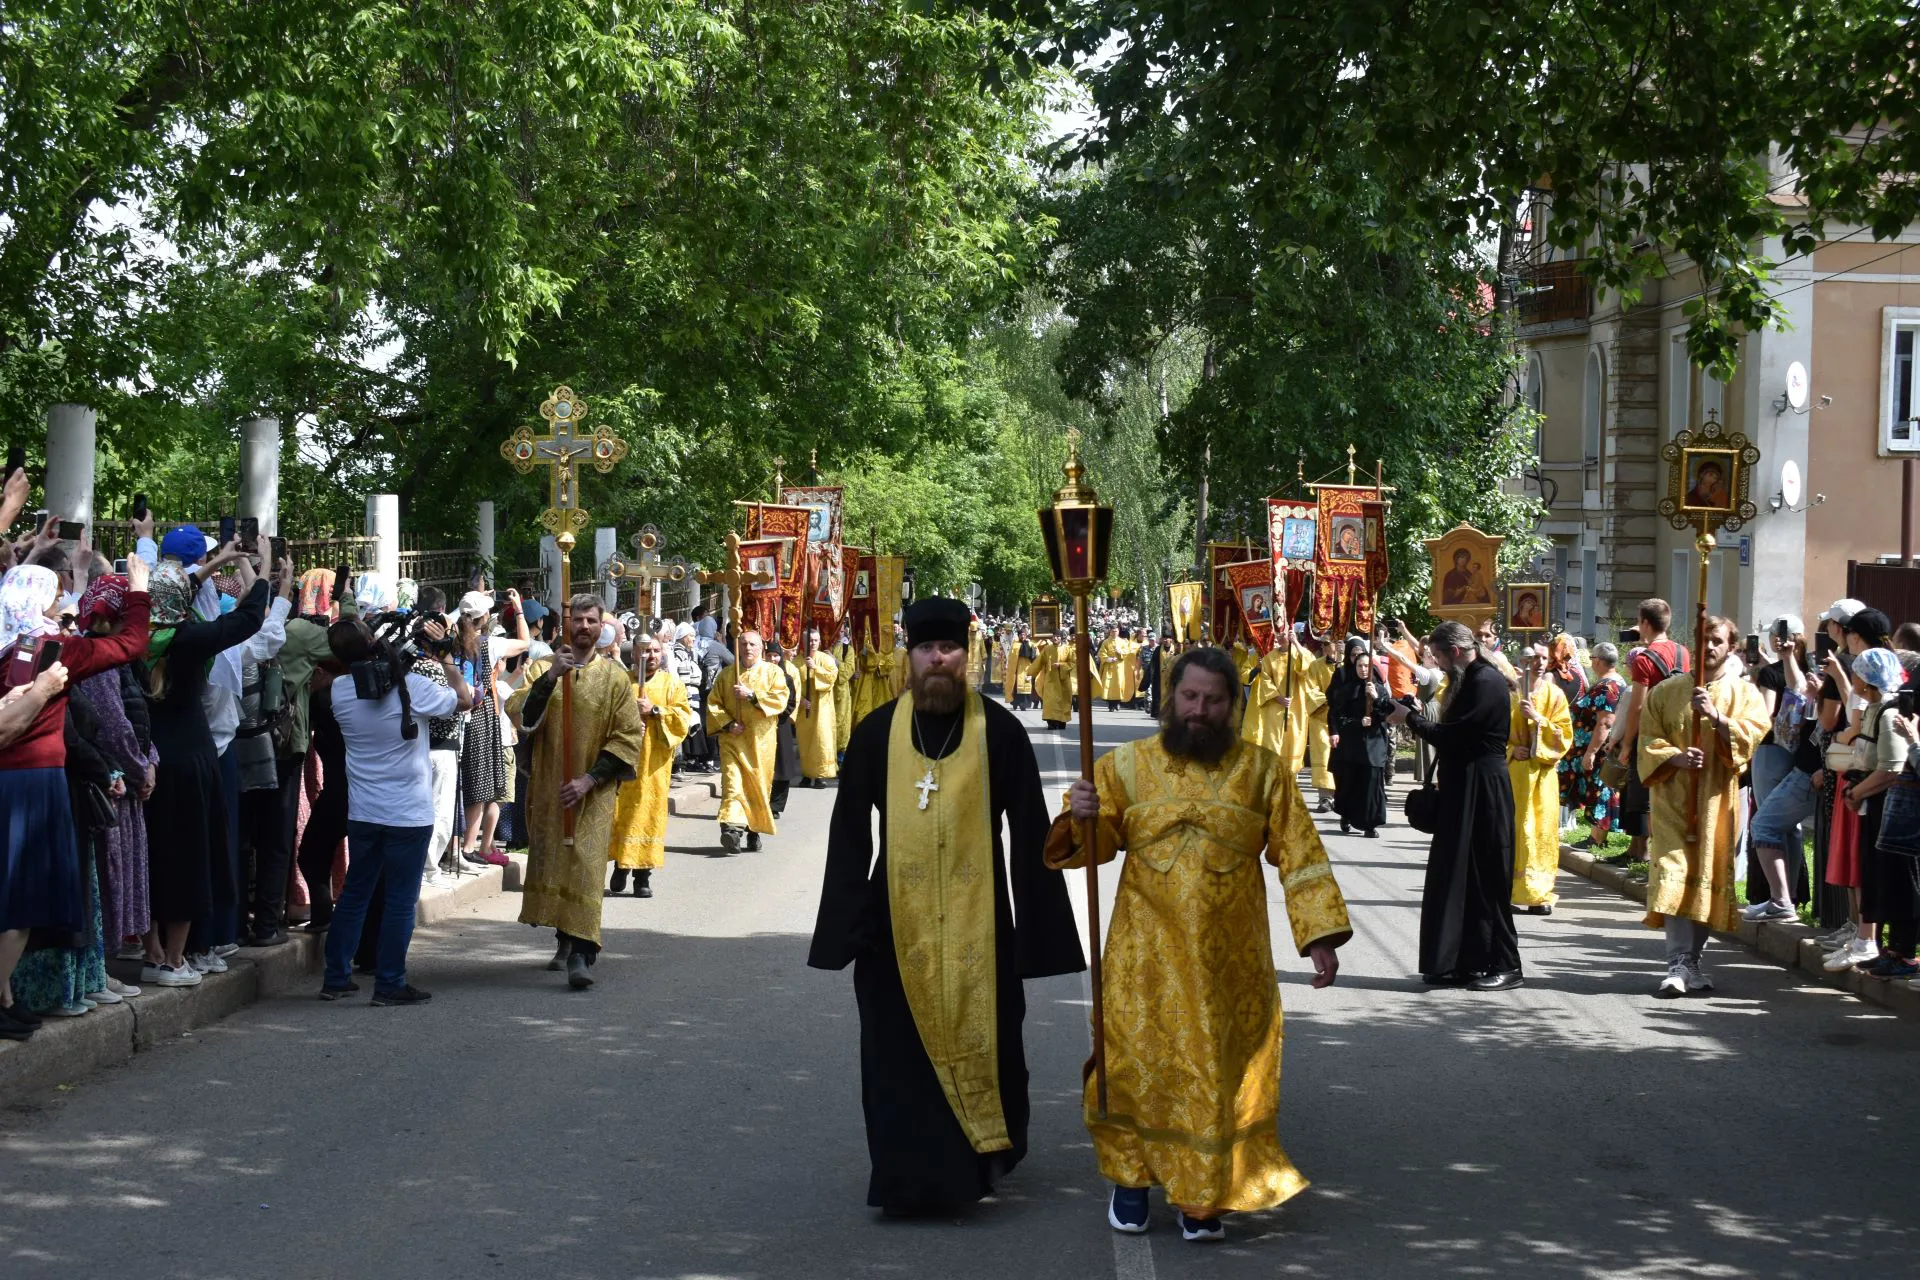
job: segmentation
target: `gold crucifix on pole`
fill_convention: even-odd
[[[740,637],[743,630],[746,592],[757,587],[774,585],[775,575],[762,571],[749,571],[743,566],[742,541],[737,532],[730,531],[725,541],[727,568],[720,570],[701,570],[696,579],[704,585],[719,585],[727,590],[729,599],[729,619],[734,639],[736,662],[740,660]]]
[[[631,540],[637,554],[632,562],[611,556],[600,568],[600,576],[606,582],[633,581],[645,599],[655,584],[665,581],[680,582],[687,576],[688,568],[683,560],[664,561],[659,552],[665,540],[656,527],[648,523]]]
[[[629,446],[604,425],[582,435],[579,430],[587,415],[587,405],[563,384],[541,403],[540,412],[550,433],[536,436],[527,426],[520,426],[500,448],[501,455],[523,476],[542,464],[550,467],[550,504],[540,515],[540,525],[554,535],[560,555],[561,645],[570,643],[569,601],[571,596],[570,559],[577,533],[587,527],[590,514],[578,504],[578,464],[585,463],[604,475],[626,456]],[[568,756],[566,778],[575,776],[571,758],[572,743],[573,682],[570,676],[562,681],[562,733]],[[562,806],[565,842],[570,846],[574,839],[575,809]]]

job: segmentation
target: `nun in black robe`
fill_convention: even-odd
[[[1029,1109],[1022,1031],[1025,1008],[1022,980],[1078,972],[1086,967],[1063,875],[1043,867],[1043,847],[1050,820],[1028,732],[1012,713],[990,698],[984,702],[995,889],[995,966],[1000,1090],[1011,1150],[976,1153],[952,1111],[922,1041],[900,977],[894,946],[885,848],[874,858],[873,812],[885,832],[889,733],[902,702],[886,703],[858,723],[849,741],[830,829],[823,891],[808,964],[836,971],[852,963],[861,1028],[862,1097],[872,1167],[867,1203],[899,1215],[983,1198],[1024,1157]],[[965,708],[948,715],[916,714],[914,744],[928,758],[943,758],[960,749]],[[909,640],[919,635],[918,618],[908,618]],[[1011,839],[1011,858],[1002,844],[1002,821]],[[964,643],[965,611],[953,629]],[[908,611],[954,602],[930,599]]]

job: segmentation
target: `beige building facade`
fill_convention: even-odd
[[[1896,243],[1842,228],[1810,255],[1790,255],[1778,241],[1765,247],[1776,268],[1768,287],[1786,314],[1785,328],[1742,335],[1734,378],[1723,384],[1687,359],[1685,304],[1700,295],[1698,276],[1682,259],[1631,308],[1591,293],[1573,261],[1534,235],[1521,271],[1518,338],[1525,356],[1520,393],[1543,414],[1536,469],[1517,482],[1548,503],[1540,531],[1552,544],[1539,566],[1565,583],[1558,618],[1570,633],[1604,640],[1632,624],[1639,599],[1660,595],[1690,619],[1698,586],[1691,532],[1675,530],[1657,509],[1669,482],[1661,448],[1684,428],[1703,425],[1710,414],[1760,447],[1750,493],[1758,514],[1737,532],[1723,533],[1709,563],[1708,609],[1733,618],[1743,631],[1758,631],[1784,612],[1810,619],[1845,591],[1848,560],[1870,562],[1899,553],[1903,459],[1920,457],[1920,228]],[[1802,407],[1788,393],[1790,371],[1796,365],[1807,374]],[[1537,204],[1530,226],[1540,229],[1551,211]]]

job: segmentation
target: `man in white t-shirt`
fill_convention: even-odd
[[[377,643],[364,621],[343,618],[329,629],[329,643],[335,657],[350,668],[347,676],[335,680],[330,691],[347,761],[349,870],[328,934],[322,1000],[337,1000],[357,991],[350,968],[377,880],[386,874],[373,1005],[403,1005],[424,1003],[430,995],[406,983],[405,964],[435,815],[429,756],[429,735],[420,720],[466,712],[475,698],[450,652],[438,656],[447,682],[443,686],[407,669],[404,657]],[[430,621],[424,631],[434,640],[444,639],[444,629]]]

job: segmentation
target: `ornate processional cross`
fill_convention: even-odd
[[[529,474],[538,465],[550,466],[550,505],[541,515],[541,524],[552,534],[573,536],[586,527],[590,517],[579,505],[577,465],[585,462],[604,475],[628,453],[628,446],[604,424],[583,435],[579,430],[586,417],[587,406],[565,385],[556,388],[539,409],[551,433],[539,436],[523,425],[501,446],[501,454],[522,474]]]
[[[726,540],[727,568],[722,570],[702,570],[697,575],[698,582],[707,585],[721,585],[729,592],[730,618],[737,644],[743,626],[746,592],[757,586],[770,586],[776,583],[776,575],[763,571],[748,571],[742,564],[741,540],[737,532],[729,532]]]
[[[624,580],[636,582],[643,599],[649,597],[651,586],[660,581],[681,582],[688,574],[688,566],[681,560],[663,561],[659,552],[665,540],[656,527],[650,524],[645,526],[631,539],[637,556],[632,563],[615,556],[610,558],[600,567],[601,578],[611,583]]]

